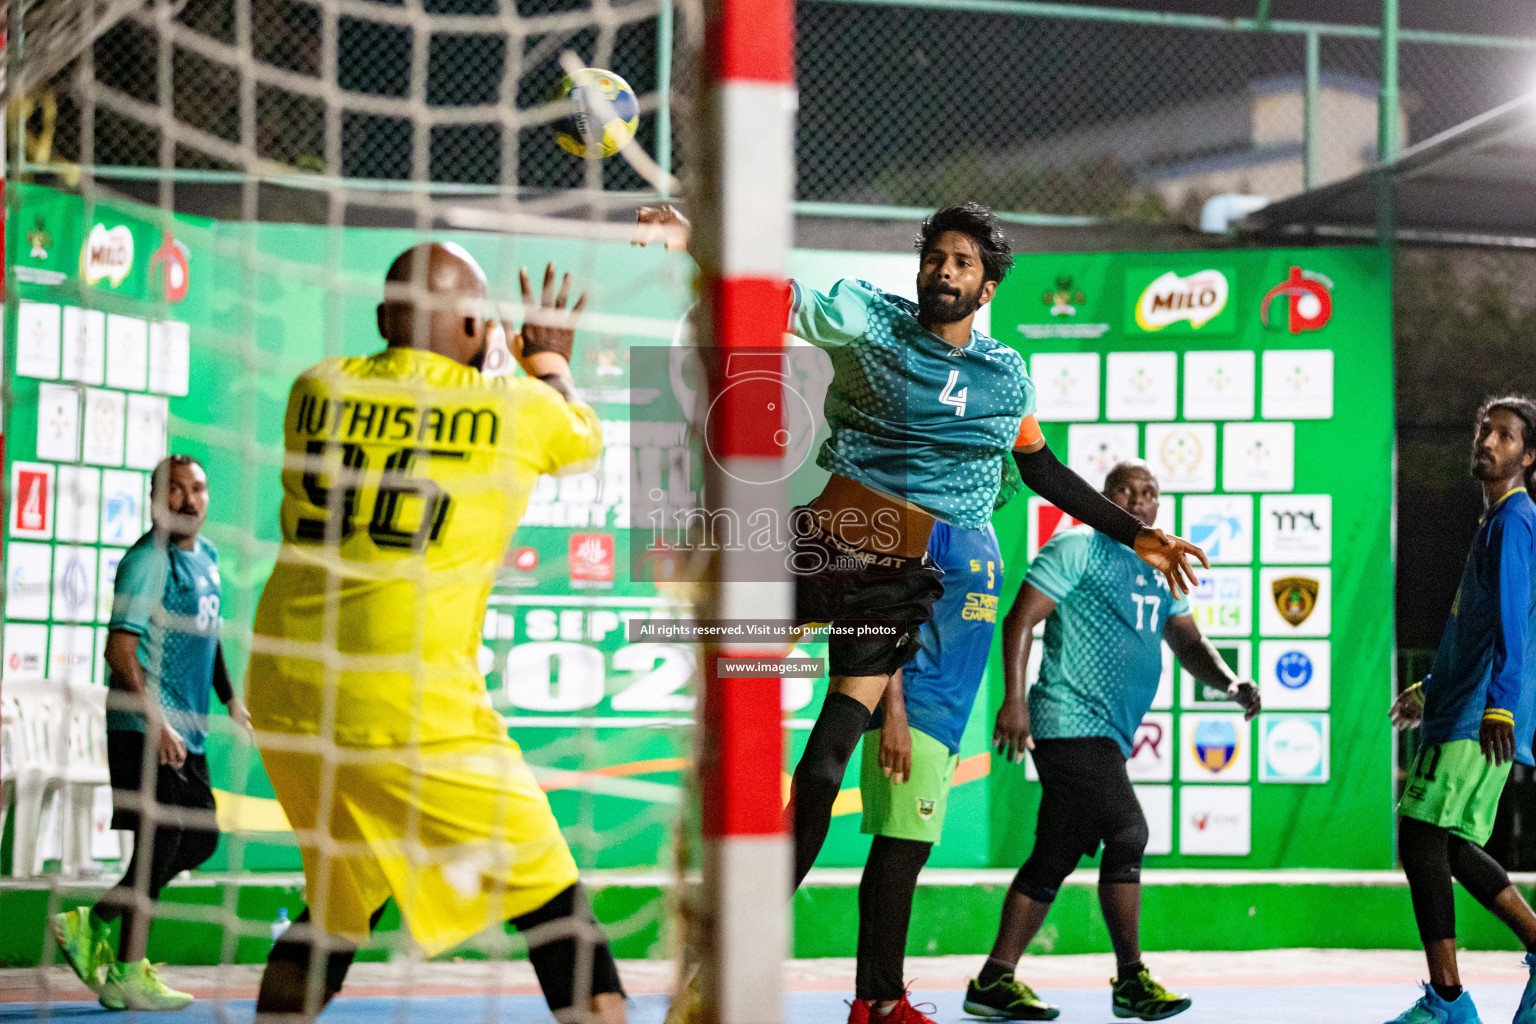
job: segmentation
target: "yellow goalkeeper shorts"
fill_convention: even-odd
[[[267,774],[300,844],[312,918],[325,932],[361,944],[368,940],[370,915],[393,896],[415,941],[432,956],[487,928],[536,909],[578,880],[577,867],[547,801],[517,746],[506,736],[482,736],[410,748],[333,748],[330,756],[290,749],[308,738],[289,734],[267,734],[258,740]]]

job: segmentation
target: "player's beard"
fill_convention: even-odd
[[[1475,449],[1472,456],[1470,470],[1473,477],[1479,480],[1496,480],[1505,479],[1514,475],[1516,467],[1516,460],[1512,460],[1507,464],[1500,464],[1493,455],[1482,449]]]
[[[924,324],[946,324],[958,322],[974,314],[981,304],[981,292],[984,285],[969,295],[955,292],[937,283],[918,287],[919,321]]]

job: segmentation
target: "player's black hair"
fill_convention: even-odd
[[[1013,266],[1014,260],[1012,250],[1000,223],[989,208],[977,202],[971,201],[937,210],[923,222],[915,244],[920,256],[926,253],[945,231],[955,231],[968,235],[976,244],[983,266],[985,280],[1001,282]]]
[[[1514,393],[1488,399],[1479,407],[1474,421],[1475,429],[1479,429],[1482,422],[1492,411],[1503,410],[1517,417],[1522,422],[1522,438],[1525,452],[1536,451],[1536,401],[1527,396]],[[1536,460],[1525,471],[1525,485],[1529,490],[1536,486]]]
[[[199,460],[192,456],[184,454],[172,454],[165,457],[152,474],[151,479],[151,494],[156,493],[158,489],[158,481],[162,474],[162,469],[168,481],[171,468],[178,466],[196,466],[202,470],[203,467]]]
[[[1110,469],[1105,478],[1103,492],[1106,496],[1112,494],[1126,476],[1136,472],[1143,472],[1150,476],[1156,485],[1157,481],[1148,463],[1140,459],[1128,459],[1120,462]]]

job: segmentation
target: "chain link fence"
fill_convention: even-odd
[[[1192,218],[1209,196],[1230,191],[1281,197],[1358,172],[1376,161],[1381,44],[1371,28],[1278,23],[1266,29],[1085,8],[1071,17],[1021,2],[1002,9],[969,0],[931,0],[891,5],[860,0],[808,0],[798,5],[799,199],[822,204],[928,207],[964,196],[1016,213],[1160,220]],[[660,30],[656,2],[584,4],[571,0],[202,0],[184,4],[147,3],[107,31],[28,108],[29,160],[75,162],[87,158],[82,133],[89,122],[94,165],[226,171],[287,169],[353,179],[421,182],[491,190],[646,192],[651,187],[622,159],[591,166],[555,146],[551,95],[565,50],[626,77],[643,99],[638,142],[667,168],[681,168],[684,148],[666,125],[685,108],[693,74],[685,47]],[[1404,145],[1422,140],[1528,90],[1536,63],[1536,42],[1406,33],[1400,45],[1400,116]],[[239,39],[239,2],[250,3],[250,40]],[[172,152],[164,152],[162,118],[176,122]],[[670,70],[671,90],[655,89]],[[87,90],[93,116],[81,117]]]

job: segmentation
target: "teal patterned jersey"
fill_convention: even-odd
[[[1055,611],[1047,618],[1039,680],[1029,691],[1031,731],[1038,738],[1111,737],[1130,758],[1134,733],[1154,700],[1161,671],[1161,641],[1168,617],[1191,614],[1187,598],[1173,599],[1162,574],[1148,567],[1129,548],[1083,525],[1059,532],[1044,546],[1030,568],[1024,581],[1057,603]]]
[[[1036,394],[1021,357],[1014,350],[974,330],[966,347],[953,347],[917,323],[915,302],[880,291],[867,282],[844,279],[822,294],[794,281],[790,332],[828,351],[835,373],[824,403],[830,435],[818,454],[817,465],[885,494],[903,499],[962,529],[979,529],[989,524],[992,511],[1022,486],[1010,454],[1024,417],[1034,412]]]
[[[151,530],[123,555],[117,570],[109,629],[131,632],[139,636],[137,653],[150,694],[157,698],[167,721],[182,737],[189,752],[203,754],[220,623],[220,583],[217,548],[200,536],[191,552],[173,544],[159,548]],[[142,714],[109,708],[107,728],[143,732],[146,726]]]

